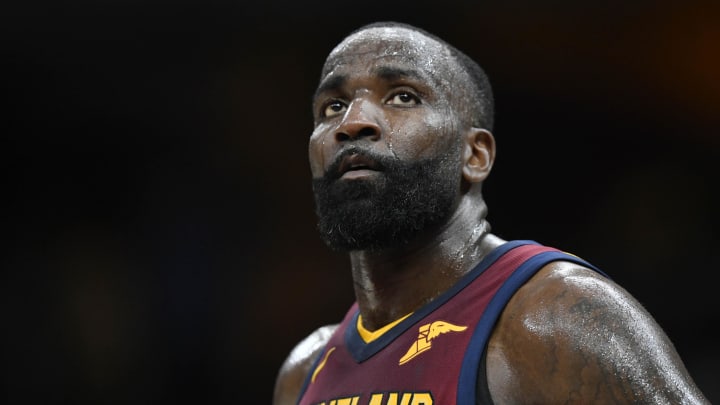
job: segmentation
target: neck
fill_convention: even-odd
[[[364,327],[370,330],[375,330],[416,310],[447,290],[478,263],[493,248],[502,243],[500,239],[488,234],[489,226],[485,220],[486,210],[485,204],[463,199],[458,208],[445,226],[431,234],[420,237],[415,241],[400,248],[381,251],[351,251],[350,256],[356,297],[359,305]]]

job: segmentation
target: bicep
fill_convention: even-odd
[[[322,351],[325,345],[332,335],[338,325],[321,327],[295,346],[281,367],[276,380],[274,389],[273,400],[273,405],[295,405],[297,402],[306,378],[317,357]]]
[[[548,266],[519,291],[509,303],[491,340],[492,351],[488,353],[488,365],[501,371],[498,376],[488,377],[492,393],[495,386],[499,396],[513,397],[528,395],[524,400],[587,402],[636,403],[675,403],[702,397],[689,376],[672,344],[656,322],[644,308],[622,288],[589,270],[565,263],[556,263]]]

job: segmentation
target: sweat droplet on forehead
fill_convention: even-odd
[[[442,44],[420,33],[403,28],[386,28],[374,28],[362,31],[347,38],[330,53],[323,70],[323,78],[339,65],[363,63],[376,63],[383,60],[385,61],[412,65],[417,69],[430,73],[439,73],[447,70],[456,64],[449,52]]]

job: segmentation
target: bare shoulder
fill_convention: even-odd
[[[281,367],[275,383],[273,403],[275,405],[296,404],[305,379],[309,372],[314,362],[321,352],[337,327],[339,325],[330,325],[319,328],[296,345],[285,360]]]
[[[704,404],[708,403],[689,375],[671,342],[657,323],[635,298],[614,282],[591,270],[569,262],[554,262],[544,267],[525,285],[511,299],[500,318],[489,343],[487,364],[488,386],[496,403],[608,403],[663,404],[667,403]]]

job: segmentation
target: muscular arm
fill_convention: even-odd
[[[337,325],[325,326],[318,329],[298,344],[291,352],[281,367],[275,385],[273,403],[275,405],[296,405],[304,382],[315,360],[319,355],[337,327]]]
[[[564,403],[701,404],[709,403],[695,385],[670,341],[660,327],[640,304],[624,290],[611,281],[587,269],[565,262],[556,262],[545,267],[517,292],[504,311],[489,342],[487,364],[488,385],[495,404],[530,403]]]

